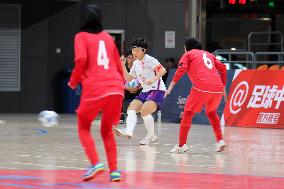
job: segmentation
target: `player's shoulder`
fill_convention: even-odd
[[[75,40],[77,38],[81,38],[85,35],[87,34],[85,34],[86,32],[81,31],[75,34]]]
[[[145,54],[144,59],[147,60],[151,60],[149,61],[154,60],[158,60],[152,56],[148,55],[150,54]]]
[[[151,64],[155,62],[159,62],[157,59],[152,56],[151,56],[147,54],[145,54],[144,59],[144,60],[146,64],[149,63]]]
[[[190,54],[190,51],[186,52],[180,57],[179,63],[186,61],[184,60],[187,59]]]
[[[132,67],[134,67],[134,68],[139,64],[139,60],[137,59],[135,60],[134,61]]]
[[[207,51],[202,51],[207,54],[206,55],[206,56],[212,59],[215,59],[216,57],[214,54]]]
[[[114,39],[113,38],[109,33],[104,30],[100,32],[100,34],[108,38]]]

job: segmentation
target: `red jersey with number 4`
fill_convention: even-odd
[[[82,85],[82,92],[81,101],[88,101],[95,100],[111,95],[124,95],[124,86],[123,71],[118,51],[114,42],[111,36],[103,31],[97,34],[82,32],[77,33],[75,37],[75,67],[72,72],[69,83],[72,87],[76,87],[80,82]]]
[[[226,83],[226,66],[216,59],[214,55],[206,51],[194,49],[185,53],[184,53],[179,62],[179,65],[174,76],[173,81],[176,82],[187,72],[188,75],[195,89],[205,92],[223,92],[224,87]]]

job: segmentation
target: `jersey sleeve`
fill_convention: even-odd
[[[70,80],[69,82],[71,86],[75,88],[82,80],[82,77],[86,67],[87,63],[87,48],[83,38],[82,37],[82,36],[77,34],[75,37],[74,47],[75,59],[74,57],[75,66],[71,73]]]
[[[225,64],[222,64],[214,55],[214,60],[215,66],[220,75],[221,79],[222,82],[224,86],[226,86],[227,70]]]
[[[151,63],[151,67],[157,74],[163,67],[157,59],[153,58],[152,57]]]
[[[180,80],[180,79],[187,71],[188,70],[189,58],[187,53],[185,53],[181,58],[178,64],[178,67],[176,71],[172,81],[176,83]]]

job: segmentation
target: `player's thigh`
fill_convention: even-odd
[[[133,110],[137,112],[139,112],[140,111],[143,104],[143,102],[137,99],[134,99],[130,104],[128,108],[128,110]]]
[[[201,112],[202,108],[205,103],[205,98],[204,100],[205,94],[202,92],[198,91],[194,89],[191,89],[190,93],[186,101],[185,107],[184,109],[185,111],[189,111],[197,113],[197,112]]]
[[[94,101],[89,101],[91,102],[81,100],[81,101],[76,111],[77,115],[81,117],[83,117],[89,120],[91,120],[95,119],[102,108],[104,103],[104,100],[102,99],[101,99]]]
[[[210,94],[209,94],[206,100],[205,106],[206,108],[206,112],[210,112],[215,111],[217,110],[220,103],[222,99],[222,94],[220,93],[212,93]]]
[[[105,104],[102,110],[102,125],[105,124],[109,124],[114,125],[118,124],[119,120],[120,120],[120,116],[122,105],[122,103],[123,97],[119,95],[112,95],[107,97],[103,100],[105,100]]]
[[[146,116],[153,113],[157,110],[158,106],[156,102],[150,100],[145,102],[144,103],[140,111],[142,117]]]

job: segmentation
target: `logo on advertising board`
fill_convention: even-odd
[[[180,112],[179,119],[181,119],[183,115],[183,110],[186,103],[187,98],[185,98],[180,95],[178,98],[178,99],[177,103],[179,108],[181,111]]]
[[[284,128],[284,120],[281,116],[281,114],[284,115],[284,103],[282,103],[284,100],[284,76],[283,71],[257,70],[243,70],[237,75],[233,81],[230,92],[229,97],[224,110],[225,122],[226,126],[236,126],[255,127],[278,128]]]

